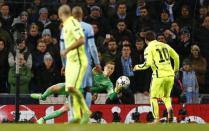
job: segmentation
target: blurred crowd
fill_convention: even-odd
[[[146,47],[144,40],[145,32],[151,30],[157,34],[157,40],[168,44],[177,51],[180,56],[181,68],[178,79],[175,80],[174,89],[171,95],[176,97],[185,96],[186,103],[197,103],[199,94],[205,93],[209,93],[209,67],[207,63],[209,60],[209,5],[209,0],[26,0],[0,0],[0,93],[15,93],[16,77],[16,61],[20,66],[19,75],[20,73],[20,93],[42,93],[51,85],[64,81],[63,77],[60,71],[62,67],[59,48],[60,34],[61,27],[57,12],[60,5],[67,4],[72,7],[78,5],[82,7],[84,11],[84,21],[90,23],[94,30],[96,45],[99,53],[99,57],[102,65],[107,61],[112,60],[116,62],[116,69],[111,79],[114,84],[118,77],[124,75],[129,77],[132,82],[128,91],[124,91],[124,96],[133,95],[138,92],[148,95],[149,91],[149,86],[151,79],[151,69],[139,72],[132,72],[133,65],[144,63],[144,50]],[[18,57],[15,56],[19,50]]]

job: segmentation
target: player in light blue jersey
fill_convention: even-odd
[[[77,19],[81,24],[82,29],[83,27],[85,38],[85,49],[88,60],[88,66],[83,80],[82,87],[84,89],[84,93],[86,98],[87,105],[90,107],[92,97],[90,92],[90,88],[91,88],[93,84],[92,73],[92,68],[93,64],[95,65],[96,69],[96,70],[101,71],[100,61],[99,61],[97,49],[95,44],[94,35],[93,29],[91,25],[87,23],[82,21],[83,13],[82,8],[78,6],[77,6],[72,9],[72,13],[73,17]]]

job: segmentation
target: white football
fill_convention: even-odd
[[[118,86],[121,86],[123,88],[128,88],[130,84],[130,79],[126,76],[121,76],[117,79],[116,83],[117,81]]]

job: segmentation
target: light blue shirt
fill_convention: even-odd
[[[64,38],[64,32],[65,31],[61,30],[60,39],[60,52],[65,49]],[[62,66],[65,66],[66,64],[66,59],[62,57],[61,56]]]
[[[99,61],[97,49],[95,44],[94,35],[93,29],[91,25],[85,22],[81,21],[80,24],[81,22],[81,27],[83,28],[85,37],[85,48],[86,54],[88,58],[89,64],[92,65],[92,58],[94,63],[95,64],[100,64],[100,61]]]

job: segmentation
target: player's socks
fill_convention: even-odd
[[[38,121],[37,119],[37,124],[43,124],[45,120],[41,117]]]
[[[157,99],[153,98],[150,99],[150,100],[152,111],[153,117],[154,115],[155,120],[159,119],[159,108]]]
[[[77,93],[75,94],[77,98],[78,102],[80,106],[80,108],[82,112],[82,113],[86,113],[91,114],[91,112],[88,107],[81,92],[77,90],[75,92]]]
[[[42,100],[46,100],[47,97],[53,94],[53,91],[49,88],[42,94],[41,98],[42,96]]]
[[[38,93],[33,93],[29,95],[31,96],[30,97],[34,99],[38,99],[39,100],[43,98],[41,98],[42,94]]]
[[[85,98],[87,106],[90,108],[92,99],[92,94],[90,92],[86,92],[86,97],[85,95],[86,100]]]
[[[173,121],[174,113],[173,115],[173,110],[172,109],[168,111],[168,123],[172,123]]]
[[[62,110],[57,110],[53,112],[49,114],[48,114],[42,118],[46,121],[47,120],[48,120],[61,116],[63,114]]]
[[[173,120],[173,116],[174,118],[173,113],[171,102],[171,98],[169,97],[163,97],[162,99],[166,107],[168,114],[168,122],[172,122]]]
[[[73,100],[72,103],[73,107],[72,105],[73,109],[74,118],[77,122],[77,119],[81,119],[81,107],[79,103],[78,97],[76,95],[72,95]]]

